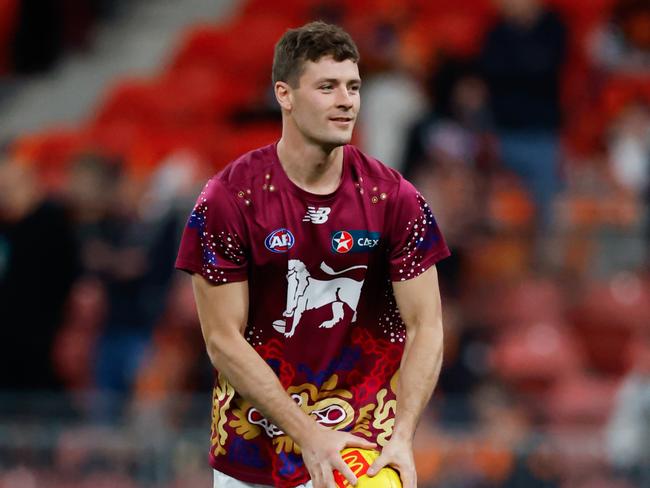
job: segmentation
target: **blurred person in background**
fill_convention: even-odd
[[[611,464],[628,479],[642,486],[650,480],[650,332],[647,327],[639,330],[634,341],[630,343],[629,350],[632,364],[630,370],[623,380],[618,393],[615,406],[606,428],[606,446]]]
[[[412,441],[417,422],[437,381],[442,355],[442,319],[435,263],[450,254],[430,209],[415,188],[398,174],[349,144],[360,106],[359,54],[348,33],[333,25],[316,22],[286,32],[276,45],[273,67],[274,90],[284,118],[281,141],[245,154],[209,181],[198,198],[184,234],[176,266],[192,274],[198,311],[208,353],[218,373],[214,389],[211,464],[215,471],[215,486],[333,486],[335,470],[353,485],[357,479],[339,453],[344,447],[379,448],[383,450],[368,472],[372,474],[387,465],[398,470],[405,488],[416,488]]]
[[[461,270],[465,257],[465,251],[475,242],[467,236],[478,236],[485,218],[487,206],[486,180],[495,166],[495,145],[485,83],[480,79],[472,62],[444,57],[430,84],[434,109],[410,128],[404,152],[404,172],[418,187],[435,212],[439,223],[444,230],[447,242],[453,252],[449,259],[442,262],[439,269],[442,289],[449,296],[456,297],[460,294]]]
[[[366,35],[366,51],[376,58],[371,61],[376,72],[369,76],[364,83],[364,101],[360,122],[364,148],[371,154],[400,171],[407,172],[402,160],[403,149],[411,126],[426,114],[428,107],[428,101],[415,77],[400,55],[398,39],[398,26],[382,22],[378,22],[374,29]]]
[[[615,5],[609,21],[595,32],[590,40],[590,49],[592,58],[596,66],[607,72],[622,74],[650,74],[650,3],[646,0],[618,0]]]
[[[559,133],[562,123],[560,100],[560,80],[567,49],[566,30],[564,24],[556,14],[546,8],[540,0],[499,0],[501,15],[499,20],[487,34],[480,57],[480,63],[489,88],[491,109],[499,139],[502,160],[505,166],[520,177],[537,209],[537,228],[541,238],[551,225],[553,199],[560,186],[559,176],[561,155]]]
[[[52,345],[60,326],[69,292],[78,271],[78,256],[74,232],[68,212],[62,205],[50,199],[41,188],[32,168],[25,163],[5,158],[0,163],[0,324],[0,390],[7,392],[26,392],[59,391],[62,385],[54,372],[52,357]]]
[[[642,101],[632,101],[625,106],[611,124],[607,136],[609,170],[616,188],[619,192],[621,201],[626,205],[621,208],[630,209],[619,215],[619,222],[631,221],[637,233],[645,237],[645,244],[641,243],[639,250],[635,252],[633,248],[625,252],[628,257],[638,255],[637,259],[633,261],[637,266],[641,265],[650,266],[650,252],[647,244],[650,240],[650,213],[647,208],[650,201],[650,106]]]
[[[641,102],[632,102],[625,107],[611,125],[608,137],[608,148],[611,170],[616,183],[624,190],[639,200],[643,199],[650,187],[650,107]]]
[[[151,192],[143,191],[142,184],[123,172],[118,163],[96,155],[89,155],[78,160],[73,167],[70,180],[70,197],[75,203],[84,275],[84,279],[98,281],[103,288],[106,299],[106,313],[98,337],[95,368],[95,386],[101,395],[95,412],[100,420],[112,421],[118,419],[124,404],[131,394],[138,370],[146,354],[153,330],[162,312],[160,305],[166,300],[171,278],[180,225],[174,212],[164,206],[164,201],[153,198]],[[143,208],[144,196],[151,198],[153,208]],[[154,179],[159,192],[165,192],[164,184]]]
[[[442,55],[437,68],[428,83],[433,109],[410,128],[404,150],[403,172],[408,177],[417,178],[448,162],[483,170],[488,169],[494,165],[495,151],[493,137],[494,125],[490,111],[487,87],[473,61],[453,58]]]

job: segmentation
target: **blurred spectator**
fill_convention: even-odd
[[[624,379],[618,394],[615,408],[607,426],[607,448],[612,465],[620,470],[632,480],[638,482],[639,486],[650,479],[650,331],[646,328],[640,330],[636,339],[631,346],[632,368]]]
[[[500,140],[502,158],[505,165],[522,179],[536,205],[538,228],[543,231],[551,224],[553,198],[559,186],[559,170],[560,152],[559,131],[562,122],[560,102],[560,78],[566,52],[566,30],[564,24],[556,14],[546,9],[540,0],[500,0],[501,16],[497,23],[487,34],[480,58],[480,62],[489,87],[492,111]]]
[[[436,392],[441,398],[440,420],[443,425],[453,428],[466,425],[474,421],[475,417],[470,400],[473,391],[489,379],[492,373],[489,356],[493,332],[490,328],[464,322],[459,313],[453,314],[453,308],[446,307],[445,320],[445,358]]]
[[[71,223],[66,210],[43,193],[30,167],[12,160],[0,162],[0,323],[0,390],[59,390],[60,384],[52,365],[52,345],[61,322],[64,306],[77,271],[77,248]]]
[[[189,157],[177,157],[160,166],[149,183],[139,182],[120,170],[119,165],[97,156],[86,156],[74,165],[70,181],[70,197],[75,201],[85,274],[101,281],[106,293],[106,315],[98,340],[95,367],[95,386],[105,395],[106,403],[100,407],[99,417],[108,420],[119,414],[118,405],[130,394],[139,370],[149,348],[153,330],[162,315],[173,271],[173,263],[181,229],[185,219],[183,211],[186,207],[183,197],[194,193],[194,175],[197,169]]]
[[[650,72],[650,3],[646,0],[618,0],[614,8],[609,22],[595,32],[591,41],[591,56],[596,66],[608,72],[639,74]]]
[[[508,477],[504,482],[502,488],[518,488],[522,487],[531,488],[554,488],[560,486],[561,475],[557,460],[556,446],[552,446],[548,440],[530,438],[518,448],[515,457],[514,465]]]
[[[439,266],[442,290],[453,296],[458,296],[461,287],[460,276],[467,248],[475,242],[467,236],[475,237],[485,217],[486,180],[480,177],[488,173],[493,165],[494,147],[485,85],[477,75],[473,65],[464,61],[449,59],[442,62],[431,83],[431,97],[434,102],[434,109],[412,125],[403,152],[404,156],[403,171],[413,181],[435,211],[439,225],[445,229],[447,242],[452,249],[452,256]]]
[[[430,95],[433,100],[434,109],[416,123],[411,129],[405,145],[405,153],[402,171],[408,177],[417,178],[417,172],[426,173],[432,168],[451,160],[468,167],[485,168],[491,166],[493,151],[491,136],[494,128],[488,108],[487,89],[472,63],[454,59],[444,59],[432,77]]]
[[[377,53],[371,61],[379,71],[365,78],[363,88],[362,114],[360,120],[364,146],[368,152],[389,166],[401,170],[402,155],[409,127],[427,112],[427,101],[412,73],[404,66],[399,56],[396,31],[394,27],[380,22],[374,31],[368,34],[366,50]]]
[[[609,151],[613,175],[617,183],[623,188],[638,197],[643,197],[648,188],[650,180],[650,108],[640,103],[632,103],[625,108],[613,124],[609,139]]]

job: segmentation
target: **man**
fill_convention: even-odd
[[[18,392],[63,392],[63,386],[55,371],[52,359],[53,345],[60,329],[71,288],[78,272],[78,254],[71,221],[66,209],[48,197],[38,180],[34,168],[23,162],[10,159],[0,161],[0,395]],[[10,406],[11,402],[0,401],[0,408]]]
[[[536,225],[539,236],[543,237],[553,223],[553,199],[560,186],[560,165],[561,153],[559,133],[562,123],[560,92],[562,70],[566,54],[566,28],[560,17],[546,7],[541,0],[499,0],[501,16],[486,35],[479,61],[490,92],[490,103],[498,136],[502,160],[506,167],[519,176],[529,192],[536,209]]]
[[[335,477],[356,485],[356,477],[339,454],[344,447],[381,448],[383,452],[370,469],[373,474],[386,464],[398,470],[405,487],[416,488],[412,441],[417,421],[437,381],[442,355],[442,323],[435,263],[450,254],[426,203],[402,176],[349,145],[360,104],[359,54],[349,35],[339,28],[317,21],[286,32],[276,46],[273,69],[274,91],[283,113],[283,131],[280,141],[242,156],[209,181],[199,197],[183,237],[176,267],[193,273],[194,292],[208,354],[218,373],[213,394],[211,464],[215,471],[215,487],[266,485],[289,487],[305,484],[318,488],[334,487]]]

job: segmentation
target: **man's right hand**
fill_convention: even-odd
[[[351,469],[344,461],[341,454],[342,450],[348,447],[355,447],[365,449],[376,449],[377,445],[362,438],[346,432],[336,431],[317,425],[311,434],[302,439],[301,447],[303,460],[312,480],[313,488],[334,488],[335,484],[333,470],[337,470],[345,477],[352,486],[356,485],[357,479]]]

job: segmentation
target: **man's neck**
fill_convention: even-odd
[[[289,179],[300,188],[310,193],[327,195],[335,191],[340,183],[343,167],[343,147],[339,146],[331,149],[324,148],[318,145],[301,142],[290,141],[284,134],[277,145],[278,157],[283,168]]]

